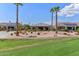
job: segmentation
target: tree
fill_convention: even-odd
[[[18,24],[18,29],[21,34],[22,28],[23,27],[22,24]]]
[[[53,29],[53,16],[54,8],[51,8],[50,12],[52,13],[51,24],[51,32]]]
[[[31,30],[31,26],[27,24],[24,24],[24,27],[25,31],[30,31]]]
[[[58,33],[58,13],[60,8],[61,7],[57,6],[53,8],[55,9],[54,10],[56,14],[56,33]]]
[[[19,33],[18,26],[19,28],[18,23],[18,18],[19,10],[19,6],[22,6],[24,4],[20,3],[15,3],[16,7],[16,36],[19,36]]]

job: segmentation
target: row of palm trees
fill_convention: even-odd
[[[53,15],[55,11],[56,17],[56,33],[58,33],[58,13],[60,8],[61,7],[57,6],[53,8],[51,8],[50,12],[52,13],[52,17],[51,26],[51,30],[53,30]],[[22,6],[24,4],[20,3],[15,3],[16,7],[16,36],[19,36],[19,27],[18,22],[19,10],[19,6]]]
[[[56,33],[58,33],[58,13],[60,9],[60,7],[58,6],[51,8],[50,12],[52,13],[52,17],[51,24],[51,30],[53,30],[53,15],[55,11],[56,23]]]

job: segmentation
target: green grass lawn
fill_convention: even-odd
[[[68,56],[72,55],[70,56],[74,55],[78,55],[79,57],[79,38],[56,38],[54,39],[50,40],[52,39],[48,40],[36,40],[38,39],[34,40],[0,40],[0,50],[3,49],[12,48],[16,47],[17,48],[19,46],[24,46],[24,45],[28,46],[28,47],[24,47],[17,49],[2,51],[0,51],[0,55],[7,56]],[[29,46],[27,45],[32,45],[34,46]],[[37,45],[33,45],[34,44],[38,44]]]

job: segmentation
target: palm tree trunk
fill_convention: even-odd
[[[58,20],[57,14],[57,10],[56,12],[56,35],[58,32],[58,23],[57,18]]]
[[[53,29],[53,13],[52,11],[52,15],[51,24],[51,32]]]
[[[16,36],[19,36],[18,25],[18,4],[16,7]]]

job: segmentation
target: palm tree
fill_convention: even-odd
[[[16,7],[16,36],[19,36],[19,33],[18,26],[19,28],[18,23],[18,16],[19,10],[19,6],[22,6],[24,4],[20,3],[15,3]]]
[[[56,15],[56,33],[58,33],[58,13],[60,8],[61,7],[58,6],[54,7],[54,8]]]
[[[51,8],[50,12],[52,13],[51,25],[51,32],[53,29],[53,16],[54,8]]]

